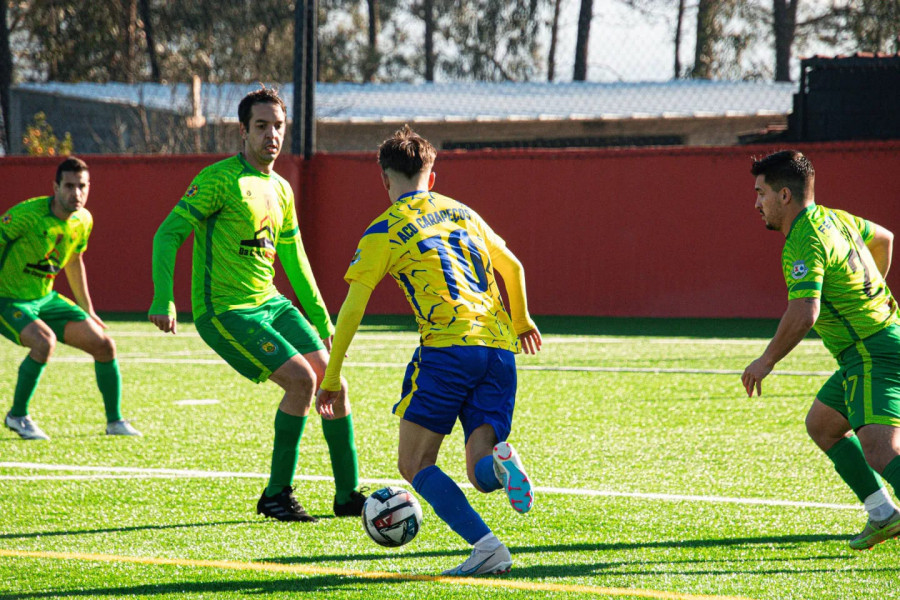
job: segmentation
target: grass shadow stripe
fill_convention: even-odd
[[[612,597],[635,597],[662,600],[752,600],[744,597],[679,593],[675,592],[568,584],[561,584],[494,578],[464,578],[377,571],[367,571],[307,565],[289,565],[267,562],[246,562],[219,560],[203,560],[113,555],[89,553],[43,552],[0,549],[0,556],[12,558],[25,558],[150,565],[221,569],[230,570],[298,574],[312,576],[354,577],[369,580],[433,582],[438,584],[459,585],[486,588],[583,594]]]

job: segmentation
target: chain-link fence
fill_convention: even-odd
[[[319,151],[370,151],[396,126],[408,122],[429,133],[430,139],[443,148],[516,147],[580,147],[624,145],[726,145],[738,142],[740,135],[785,123],[795,86],[789,83],[678,81],[641,83],[500,83],[470,82],[450,84],[318,84],[316,93],[317,147]],[[22,84],[13,91],[13,125],[32,119],[35,113],[42,112],[50,123],[63,123],[80,153],[231,152],[238,149],[237,105],[244,94],[259,86],[244,84],[202,84],[196,96],[188,84],[42,84]],[[294,85],[286,84],[279,89],[288,107],[293,106]],[[19,139],[25,132],[13,129],[13,139]]]
[[[315,11],[317,36],[316,151],[370,150],[395,125],[410,121],[445,148],[673,145],[726,145],[759,138],[787,127],[800,72],[800,57],[810,53],[832,55],[860,50],[896,51],[900,19],[896,2],[821,0],[778,3],[762,0],[517,0],[511,2],[430,0],[320,0]],[[239,139],[235,109],[240,98],[260,81],[273,82],[282,91],[292,119],[293,96],[294,22],[303,5],[286,0],[172,2],[168,0],[119,0],[110,3],[40,2],[34,0],[8,4],[13,71],[10,112],[7,116],[13,153],[31,153],[70,132],[76,153],[233,152]],[[39,147],[25,142],[38,117],[46,129]],[[784,3],[789,13],[773,10]]]

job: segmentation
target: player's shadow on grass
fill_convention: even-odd
[[[173,571],[171,578],[179,580],[168,583],[113,587],[71,588],[60,587],[40,592],[23,593],[19,592],[8,593],[0,591],[0,600],[51,598],[123,598],[161,595],[174,596],[212,597],[211,594],[245,594],[251,597],[268,597],[275,594],[306,593],[312,598],[321,598],[323,593],[344,590],[357,596],[366,588],[373,584],[373,578],[334,575],[301,577],[295,574],[282,575],[283,579],[273,578],[242,580],[221,580],[189,582],[182,580],[184,576]],[[406,584],[411,579],[397,578],[376,581],[380,583]]]
[[[807,569],[798,568],[796,563],[826,560],[844,560],[847,556],[843,553],[792,558],[781,555],[770,558],[764,556],[712,559],[705,555],[680,557],[662,556],[657,560],[647,560],[648,557],[614,561],[616,551],[656,549],[692,549],[752,545],[794,545],[847,540],[845,535],[787,535],[781,536],[686,540],[668,540],[644,542],[558,544],[511,547],[512,555],[577,552],[595,552],[603,561],[515,567],[509,579],[539,579],[546,581],[556,578],[568,580],[580,577],[597,577],[607,571],[610,576],[658,574],[659,569],[648,569],[649,565],[671,565],[667,573],[699,577],[747,572],[755,575],[833,573],[834,567],[812,565]],[[346,575],[319,575],[299,576],[292,574],[264,579],[185,581],[183,572],[177,582],[128,586],[81,588],[59,587],[45,591],[26,593],[0,593],[0,600],[60,597],[89,598],[218,593],[318,593],[343,590],[357,592],[374,582],[395,584],[427,580],[440,572],[403,574],[390,567],[384,579]],[[341,554],[291,558],[269,558],[262,561],[281,564],[338,562],[353,570],[347,563],[356,560],[377,561],[359,570],[378,571],[377,560],[384,559],[394,562],[400,557],[407,559],[463,556],[468,554],[467,548],[458,550],[354,555]],[[742,563],[757,565],[763,561],[791,563],[790,568],[740,569]],[[695,570],[678,565],[717,564],[737,565],[733,568]],[[897,573],[899,566],[862,569],[867,573]],[[240,573],[232,573],[235,579],[240,578]],[[158,566],[163,569],[180,567]]]
[[[511,555],[551,552],[563,553],[568,552],[611,552],[642,549],[669,549],[711,548],[750,545],[788,545],[838,541],[847,541],[848,535],[815,535],[809,534],[764,537],[685,540],[671,540],[640,542],[560,544],[533,546],[510,546]],[[319,555],[307,556],[262,558],[261,561],[282,564],[315,564],[323,562],[335,562],[370,561],[424,558],[468,556],[472,550],[467,547],[461,547],[457,550],[442,550],[414,552],[400,550],[376,553]],[[567,565],[555,566],[563,572],[578,565]],[[514,573],[526,573],[530,569],[526,567],[516,567]]]
[[[184,573],[174,575],[178,582],[111,587],[73,588],[59,587],[38,592],[0,592],[0,600],[54,598],[62,596],[72,598],[117,598],[161,595],[240,594],[317,593],[340,592],[358,593],[373,584],[402,584],[414,581],[429,581],[440,572],[428,574],[415,573],[403,574],[389,569],[384,578],[349,575],[315,575],[281,574],[280,578],[238,579],[241,573],[233,573],[234,578],[200,581],[184,581]],[[798,568],[797,563],[826,560],[845,560],[846,554],[797,557],[755,557],[710,559],[707,555],[680,559],[666,556],[654,561],[644,557],[632,560],[556,564],[514,568],[505,578],[517,580],[539,579],[547,583],[556,578],[564,580],[607,575],[613,577],[668,574],[695,577],[749,573],[754,575],[834,573],[834,567],[812,565],[807,569]],[[599,552],[598,557],[610,558],[609,551],[653,548],[700,548],[754,544],[760,545],[812,543],[826,541],[843,541],[847,536],[825,535],[792,535],[785,536],[707,540],[668,541],[640,543],[550,545],[512,548],[512,555],[547,552]],[[398,554],[380,555],[350,555],[317,556],[304,560],[269,559],[265,562],[285,563],[366,560],[384,558],[396,561]],[[468,555],[467,550],[402,553],[404,558]],[[791,563],[790,567],[762,569],[754,567],[765,561]],[[701,570],[684,568],[679,565],[712,565],[719,564],[736,565],[732,568],[709,568]],[[899,572],[899,566],[863,569],[867,574]],[[664,572],[650,565],[670,566]],[[755,566],[747,569],[739,568],[743,562]]]
[[[153,531],[160,530],[202,527],[212,527],[224,525],[240,525],[257,523],[257,520],[249,519],[247,520],[219,521],[213,522],[160,525],[145,525],[109,528],[48,531],[0,534],[0,539],[16,539],[39,538],[58,536],[69,536],[132,532],[149,530]]]

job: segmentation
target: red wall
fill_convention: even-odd
[[[682,317],[779,317],[787,304],[780,269],[781,234],[766,230],[756,209],[749,157],[779,149],[768,147],[731,147],[727,148],[570,151],[512,151],[440,152],[435,189],[476,209],[508,243],[525,265],[530,309],[535,314]],[[96,221],[86,259],[93,302],[99,311],[146,311],[152,295],[150,256],[153,233],[198,171],[221,156],[180,156],[172,157],[89,157],[92,186],[88,206]],[[294,185],[306,248],[330,310],[337,313],[347,289],[342,277],[364,228],[388,205],[373,155],[319,155],[307,164],[291,157],[281,158],[275,168]],[[817,202],[846,209],[900,232],[900,142],[798,145],[817,166]],[[58,159],[0,158],[0,211],[28,197],[49,193]],[[410,310],[397,286],[389,280],[378,287],[370,304],[370,313],[405,313]],[[180,254],[176,271],[176,299],[180,310],[189,311],[190,254],[187,243]],[[892,288],[900,294],[900,268],[894,268],[888,278]],[[289,290],[284,277],[279,277],[279,288]]]

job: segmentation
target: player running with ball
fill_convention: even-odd
[[[421,341],[407,369],[399,402],[392,409],[400,419],[398,457],[399,472],[455,532],[475,547],[467,561],[443,574],[459,576],[508,572],[512,564],[510,553],[473,509],[458,485],[435,464],[442,441],[459,418],[464,431],[468,476],[475,488],[485,493],[504,488],[514,510],[525,514],[533,505],[532,485],[515,450],[506,440],[510,432],[516,392],[515,353],[521,349],[532,354],[541,348],[541,335],[528,315],[523,267],[503,241],[472,209],[450,198],[429,191],[436,180],[432,168],[437,150],[406,125],[380,146],[378,159],[384,186],[393,204],[366,229],[344,279],[351,285],[337,321],[331,357],[317,397],[317,411],[329,419],[334,401],[340,397],[340,374],[344,356],[359,325],[373,289],[388,272],[403,289],[417,319]],[[494,270],[503,276],[512,311],[504,308]]]

